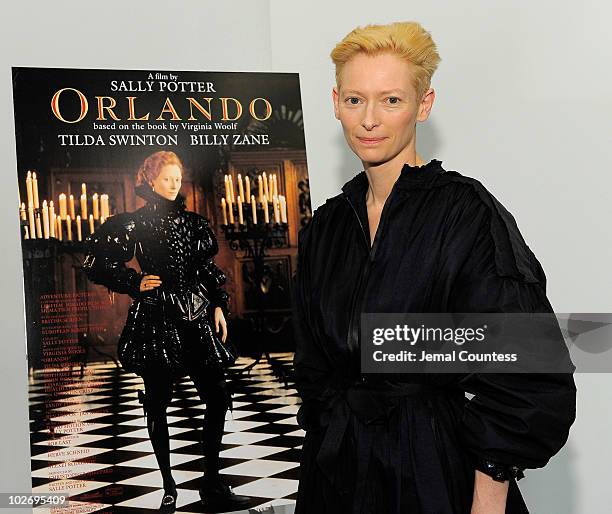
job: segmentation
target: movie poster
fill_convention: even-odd
[[[226,415],[219,455],[220,475],[234,493],[251,497],[244,511],[291,512],[296,496],[303,433],[295,418],[300,401],[289,377],[294,348],[291,321],[290,283],[296,264],[298,231],[312,218],[298,74],[283,73],[29,68],[12,68],[19,188],[18,216],[22,242],[29,384],[32,492],[65,494],[69,503],[36,508],[35,512],[157,512],[163,496],[162,477],[150,438],[141,395],[144,390],[142,376],[123,368],[117,347],[131,307],[141,292],[141,278],[149,275],[142,242],[124,221],[151,202],[137,193],[137,175],[151,156],[164,156],[179,164],[184,210],[199,214],[216,238],[218,251],[205,265],[222,271],[228,346],[238,357],[225,371],[233,407]],[[171,471],[177,488],[176,512],[207,512],[200,503],[199,488],[205,464],[202,437],[207,407],[188,375],[174,381],[167,416]],[[82,268],[97,234],[116,249],[105,265],[126,284],[112,288],[92,281]],[[201,304],[195,296],[187,310],[195,316]],[[152,223],[147,244],[154,244],[158,228]],[[161,280],[158,292],[178,286]],[[163,265],[169,269],[178,265],[171,259]],[[126,229],[115,235],[109,227]]]

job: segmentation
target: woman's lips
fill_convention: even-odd
[[[377,138],[364,138],[358,137],[358,140],[362,143],[366,145],[373,145],[378,143],[386,139],[385,137]]]

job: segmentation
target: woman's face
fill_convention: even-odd
[[[360,52],[344,65],[339,78],[340,90],[334,87],[332,94],[336,118],[341,122],[348,145],[361,160],[365,168],[394,163],[401,167],[415,151],[416,121],[426,121],[431,109],[435,95],[433,89],[428,90],[421,101],[417,101],[416,92],[413,86],[411,65],[392,53],[384,53],[372,56]]]
[[[153,180],[151,184],[155,192],[167,199],[172,201],[175,200],[181,187],[182,174],[181,169],[177,164],[169,164],[162,167],[158,176]]]

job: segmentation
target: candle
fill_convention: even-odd
[[[80,198],[81,208],[81,213],[82,217],[87,217],[87,197],[86,193],[82,193]]]
[[[28,208],[34,206],[33,196],[32,183],[32,177],[31,170],[27,172],[26,182],[27,198],[28,204]]]
[[[71,219],[74,219],[75,217],[75,208],[74,195],[72,194],[70,194],[69,199],[69,203],[68,205],[69,209],[69,213],[71,217]]]
[[[72,241],[72,222],[71,224],[72,218],[69,216],[68,215],[66,219],[67,233],[67,239],[68,241]]]
[[[258,200],[261,202],[263,198],[263,190],[262,179],[261,175],[258,175]]]
[[[109,203],[108,194],[103,194],[101,195],[100,196],[100,217],[108,218],[110,215]]]
[[[224,225],[227,225],[228,224],[227,215],[227,206],[225,198],[222,198],[221,201],[223,216],[223,220]]]
[[[264,171],[262,175],[263,186],[264,188],[263,196],[265,197],[269,197],[268,181],[266,177],[266,172]]]
[[[60,219],[66,219],[67,214],[67,210],[66,195],[62,192],[59,196],[59,211],[60,211],[59,215]]]
[[[256,204],[255,197],[254,195],[251,195],[251,202],[252,214],[253,224],[257,224]]]
[[[76,221],[77,231],[77,235],[78,241],[82,241],[82,235],[81,220],[81,216],[79,215],[77,215]]]
[[[100,221],[101,226],[103,223],[104,225],[104,223],[106,219],[104,216],[101,216]]]
[[[262,202],[264,209],[264,220],[266,224],[269,223],[269,219],[268,204],[267,199],[264,194],[264,201]]]
[[[42,228],[41,223],[40,214],[37,214],[36,217],[35,222],[36,220],[36,230],[37,238],[42,239],[43,237]]]
[[[92,214],[90,214],[89,217],[89,226],[90,234],[93,234],[94,232],[94,219]]]
[[[279,223],[280,219],[279,210],[278,198],[276,194],[273,197],[273,205],[274,219],[275,223]]]
[[[30,239],[29,235],[29,231],[28,226],[25,226],[24,228],[25,230],[24,235],[24,239]]]
[[[57,220],[57,230],[56,228],[57,234],[57,238],[61,241],[63,240],[62,225],[62,220],[61,216],[60,216],[56,218]]]
[[[228,202],[228,211],[230,224],[234,224],[233,208],[233,204],[230,200],[230,202]]]
[[[231,203],[235,203],[235,195],[233,181],[231,174],[228,179],[229,183],[230,199]]]
[[[227,174],[224,175],[225,193],[225,197],[229,203],[230,200],[229,185],[229,181],[228,176]]]
[[[269,186],[268,188],[269,192],[267,195],[268,197],[273,199],[275,193],[274,192],[274,187],[273,174],[270,174],[268,177]]]
[[[50,237],[55,239],[56,235],[56,230],[57,220],[56,222],[57,217],[55,213],[55,212],[50,209],[50,218],[49,222],[50,226]]]
[[[22,220],[26,221],[27,219],[26,211],[25,207],[25,203],[21,203],[20,213],[21,217]]]
[[[239,196],[244,199],[245,198],[244,194],[244,190],[242,178],[241,174],[239,173],[237,178],[238,182]]]
[[[82,183],[82,195],[86,195],[87,193],[86,184],[84,183]]]
[[[246,189],[246,194],[245,198],[249,199],[251,197],[250,184],[250,180],[248,176],[245,177]]]
[[[39,206],[38,184],[38,183],[35,172],[33,172],[32,177],[32,184],[33,194],[34,204],[34,208],[37,209],[41,206]]]
[[[34,239],[36,236],[35,220],[34,215],[34,209],[33,205],[29,207],[28,208],[29,226],[29,230],[30,238]]]
[[[94,219],[99,219],[99,203],[98,194],[94,193],[92,198],[93,206],[93,211]]]
[[[243,214],[242,203],[242,198],[239,194],[238,199],[238,208],[239,220],[239,224],[244,224]]]
[[[49,210],[46,199],[45,201],[44,199],[42,208],[43,216],[43,235],[45,239],[48,239],[50,235],[50,228],[49,224],[50,220],[49,215]]]

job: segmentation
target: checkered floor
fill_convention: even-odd
[[[141,378],[118,369],[112,363],[87,366],[83,379],[75,369],[73,376],[59,380],[51,370],[35,371],[30,382],[31,467],[34,492],[69,492],[71,506],[58,509],[34,509],[35,513],[50,512],[63,513],[155,513],[162,499],[161,478],[148,436],[142,408],[137,399],[137,389],[143,389]],[[292,513],[299,479],[299,461],[304,433],[298,426],[295,417],[300,401],[291,381],[287,389],[272,373],[269,364],[264,360],[248,373],[230,380],[235,409],[227,414],[221,454],[221,473],[235,493],[252,496],[251,508],[240,513],[266,511],[265,506],[279,506],[274,512]],[[198,484],[203,462],[199,432],[206,407],[200,403],[194,385],[186,378],[177,385],[172,403],[168,410],[172,468],[178,491],[177,512],[205,512],[199,503]],[[293,353],[277,353],[272,355],[290,370]],[[235,367],[242,367],[253,360],[240,357]]]

